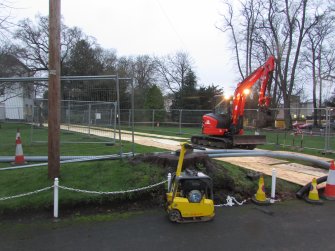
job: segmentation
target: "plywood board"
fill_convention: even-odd
[[[313,172],[310,170],[306,172],[302,172],[303,168],[303,164],[298,167],[290,165],[284,166],[287,164],[271,165],[260,162],[263,159],[259,159],[252,161],[247,162],[241,158],[237,158],[217,158],[220,160],[251,170],[263,173],[267,175],[272,175],[272,169],[276,167],[277,176],[278,178],[286,180],[293,183],[301,185],[305,185],[310,182],[311,182],[314,177],[317,178],[325,176],[324,170],[315,168],[315,171]],[[312,167],[305,166],[309,169]]]
[[[249,163],[253,163],[253,162],[266,164],[268,165],[272,165],[282,163],[288,163],[288,161],[284,160],[277,159],[269,157],[261,156],[257,156],[253,157],[227,157],[217,158],[223,161],[229,162],[233,161],[234,163],[235,161]]]
[[[318,176],[316,177],[324,176],[328,175],[328,170],[320,169],[321,168],[316,168],[309,166],[304,165],[296,163],[288,163],[286,164],[281,164],[273,166],[277,169],[278,168],[280,168],[286,170],[290,170],[298,173],[302,173],[312,175]]]

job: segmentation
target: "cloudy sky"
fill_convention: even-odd
[[[68,26],[78,26],[88,35],[95,37],[102,47],[116,49],[118,56],[125,56],[145,54],[159,56],[173,53],[180,50],[187,51],[194,60],[195,70],[199,79],[200,84],[208,85],[212,84],[219,85],[228,91],[237,85],[236,63],[232,60],[232,56],[227,37],[214,26],[220,25],[222,19],[220,15],[223,11],[223,5],[221,0],[120,0],[98,0],[94,1],[84,0],[63,0],[60,5],[64,23]],[[15,8],[12,13],[15,19],[29,18],[33,19],[37,13],[48,15],[48,0],[11,0]]]

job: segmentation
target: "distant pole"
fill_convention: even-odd
[[[48,177],[53,179],[54,178],[59,177],[60,171],[60,15],[60,10],[61,0],[49,0],[49,72],[48,95]]]

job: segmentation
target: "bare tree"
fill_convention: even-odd
[[[100,61],[102,62],[103,68],[103,72],[106,74],[116,74],[117,70],[117,60],[118,62],[117,54],[115,49],[103,49],[101,53],[101,57]]]
[[[139,55],[135,57],[129,57],[127,58],[123,57],[118,60],[118,71],[119,75],[124,74],[129,77],[130,75],[136,79],[136,83],[134,87],[135,103],[135,107],[143,107],[147,100],[147,95],[150,88],[155,84],[157,75],[156,72],[156,64],[155,60],[151,57],[147,55]]]
[[[335,18],[332,14],[332,12],[327,9],[321,13],[317,7],[315,15],[317,22],[315,26],[308,30],[306,39],[304,43],[303,60],[303,65],[310,69],[310,74],[312,81],[313,89],[312,94],[313,98],[314,118],[314,125],[318,125],[318,118],[321,125],[321,112],[318,112],[317,107],[322,107],[322,90],[323,82],[327,77],[328,73],[331,72],[331,64],[329,65],[328,63],[332,53],[329,48],[328,38],[334,35],[334,30]],[[319,84],[319,90],[316,89]],[[319,93],[317,98],[317,90]],[[319,101],[317,104],[317,99]]]
[[[223,15],[222,16],[224,21],[222,26],[217,26],[217,28],[223,32],[227,32],[230,31],[231,33],[232,44],[234,52],[235,52],[236,60],[238,66],[238,70],[242,79],[244,79],[245,78],[241,64],[241,59],[240,52],[241,54],[239,47],[240,41],[238,37],[238,32],[236,32],[236,29],[234,23],[234,9],[231,3],[227,0],[223,3],[225,3],[227,10],[227,14]]]
[[[37,16],[37,25],[29,19],[24,19],[19,22],[19,27],[15,33],[15,37],[19,42],[19,44],[22,48],[21,52],[19,56],[23,61],[24,59],[25,64],[35,72],[48,70],[48,45],[49,47],[48,38],[49,38],[48,17]],[[66,59],[70,51],[80,39],[82,39],[83,35],[80,29],[76,27],[72,28],[69,28],[62,23],[61,30],[61,64]]]
[[[245,41],[237,39],[233,39],[235,51],[238,50],[239,71],[242,77],[241,57],[252,57],[256,61],[265,57],[269,54],[275,55],[276,59],[275,86],[273,93],[277,95],[277,90],[280,90],[280,95],[283,100],[285,110],[284,115],[286,128],[290,128],[292,124],[292,120],[290,112],[290,99],[294,91],[299,91],[295,82],[298,74],[297,70],[299,63],[301,52],[302,44],[309,30],[316,25],[318,21],[316,17],[310,15],[308,11],[312,6],[313,2],[306,0],[269,0],[265,1],[247,0],[241,1],[242,13],[249,13],[244,15],[246,18],[244,24],[237,26],[244,31],[238,34],[248,34],[245,37]],[[225,19],[226,27],[229,27],[231,32],[234,32],[233,38],[236,37],[236,27],[233,27],[232,16],[232,5],[228,5],[228,13]],[[246,50],[249,55],[244,54],[243,46],[239,45],[240,41],[247,45]],[[244,61],[249,64],[253,60],[249,58]],[[246,40],[252,40],[246,44]]]
[[[7,37],[10,32],[10,27],[11,29],[14,25],[12,21],[11,20],[11,11],[13,8],[12,3],[6,0],[0,0],[0,42],[3,42],[3,40],[8,40],[8,38]]]
[[[150,87],[155,83],[156,79],[156,66],[154,61],[150,56],[146,55],[140,55],[135,58],[135,59],[133,63],[133,70],[134,76],[137,81],[138,88],[142,89],[146,89]]]
[[[184,86],[187,73],[191,70],[193,65],[193,61],[188,53],[179,51],[179,52],[165,56],[160,58],[156,58],[156,64],[158,73],[161,80],[163,84],[164,88],[166,88],[174,94],[181,90]]]
[[[217,28],[224,32],[230,32],[231,38],[231,43],[234,51],[239,73],[241,77],[239,80],[243,80],[252,73],[253,70],[263,64],[270,55],[270,54],[274,54],[274,42],[269,31],[263,28],[264,15],[265,11],[262,1],[258,0],[242,0],[238,2],[239,9],[235,10],[234,9],[237,5],[236,1],[226,0],[224,3],[227,10],[223,16],[223,24]],[[278,103],[282,96],[280,92],[278,78],[278,71],[275,71],[272,83],[268,85],[268,92],[272,95],[271,103],[271,107],[277,107]],[[249,107],[254,107],[254,103],[258,101],[259,86],[255,85],[252,90],[252,97],[249,101]],[[275,117],[275,113],[273,113],[273,122]]]

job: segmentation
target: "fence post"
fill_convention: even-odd
[[[59,213],[58,206],[58,199],[59,195],[58,197],[59,182],[58,178],[55,178],[54,181],[54,218],[58,218],[58,211]]]
[[[131,118],[132,112],[131,114],[131,109],[129,109],[128,114],[128,127],[131,128]]]
[[[91,118],[91,103],[89,103],[88,110],[88,136],[90,136],[90,132]]]
[[[110,110],[110,117],[109,126],[112,127],[113,111],[112,107]]]
[[[97,115],[98,109],[95,109],[94,119],[95,121],[94,120],[94,125],[98,124],[97,123]]]
[[[116,126],[117,120],[116,116],[117,118],[117,104],[118,103],[114,102],[114,129],[113,127],[114,131],[114,144],[116,141],[116,129],[117,127]]]
[[[275,198],[276,182],[276,170],[274,167],[272,170],[272,178],[271,193],[271,198],[270,202],[273,203],[274,203]]]
[[[329,151],[329,145],[330,129],[330,119],[328,107],[325,108],[325,114],[326,112],[325,117],[326,119],[325,124],[326,122],[325,129],[325,142],[324,153],[328,153]]]
[[[152,112],[152,129],[154,129],[155,119],[155,109],[153,109]]]
[[[276,149],[280,148],[279,147],[279,136],[277,131],[276,138]]]
[[[285,148],[286,144],[286,139],[287,133],[285,129],[284,137],[283,148]]]
[[[182,134],[181,130],[182,116],[182,109],[180,109],[179,112],[179,134]]]
[[[70,108],[71,110],[70,105],[70,99],[68,102],[68,131],[70,131]]]
[[[295,147],[295,139],[296,135],[297,134],[293,133],[292,145],[292,149],[296,148]]]

